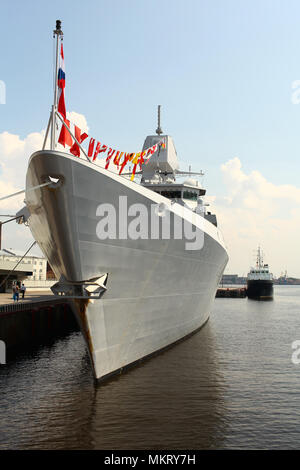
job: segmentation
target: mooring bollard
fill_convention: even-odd
[[[0,340],[0,364],[6,364],[6,345],[4,341]]]

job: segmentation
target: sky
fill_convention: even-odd
[[[300,81],[300,4],[298,0],[281,1],[275,0],[92,0],[84,1],[0,0],[1,32],[0,102],[3,101],[3,82],[6,88],[5,104],[0,103],[0,197],[24,188],[27,163],[30,154],[41,146],[53,98],[53,60],[54,52],[52,34],[56,19],[62,19],[66,73],[66,107],[76,121],[88,125],[89,134],[117,148],[139,151],[146,136],[153,133],[157,126],[157,105],[162,104],[162,128],[165,133],[172,135],[182,168],[206,172],[202,182],[206,189],[212,212],[216,212],[228,249],[230,259],[226,272],[245,275],[253,262],[255,249],[261,244],[266,260],[276,276],[287,270],[289,275],[300,277],[300,251],[298,237],[300,226]],[[29,229],[8,223],[3,229],[3,245],[25,250],[30,244],[31,238]],[[22,205],[22,197],[0,202],[0,213],[15,213]]]

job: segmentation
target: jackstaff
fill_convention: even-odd
[[[55,150],[56,142],[55,144],[56,135],[55,137],[56,125],[56,113],[57,111],[59,79],[58,74],[59,60],[59,45],[61,45],[61,50],[62,58],[63,60],[63,52],[62,45],[63,33],[61,29],[61,21],[56,19],[56,28],[53,32],[53,37],[56,38],[56,64],[55,69],[54,92],[54,102],[52,108],[52,116],[51,123],[52,121],[51,132],[51,150]],[[63,105],[65,112],[64,95],[64,85],[63,88],[60,88],[60,94],[59,99],[61,110]],[[63,74],[63,82],[62,79],[60,85],[65,84],[65,77],[64,70],[61,70]],[[63,69],[65,64],[62,63]],[[64,114],[64,118],[66,117]]]

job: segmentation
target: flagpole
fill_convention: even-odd
[[[51,126],[52,118],[52,113],[51,111],[50,116],[48,122],[48,123],[44,139],[42,150],[46,149],[45,148],[48,136],[50,127]]]
[[[62,39],[63,33],[61,29],[61,22],[60,20],[56,20],[56,28],[53,32],[54,39],[56,35],[56,62],[55,66],[54,89],[54,102],[52,107],[52,111],[51,134],[51,147],[50,145],[51,150],[55,150],[56,142],[56,116],[57,106],[58,84],[58,66],[59,50],[60,36]]]

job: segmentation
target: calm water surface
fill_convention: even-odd
[[[293,340],[300,340],[299,322],[300,316],[300,286],[275,286],[275,300],[268,302],[260,302],[243,299],[216,299],[213,312],[208,323],[195,335],[169,350],[105,384],[95,388],[86,351],[80,334],[76,333],[22,357],[0,368],[0,449],[182,449],[251,448],[294,449],[300,447],[300,365],[294,365],[291,360]]]

